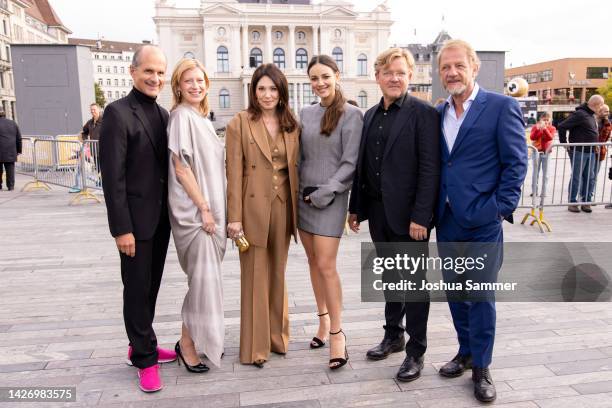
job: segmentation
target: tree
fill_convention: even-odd
[[[106,101],[103,90],[101,88],[97,82],[94,82],[95,100],[95,101],[100,107],[104,108]]]
[[[612,79],[611,77],[603,87],[598,88],[597,93],[604,97],[605,101],[605,102],[608,106],[612,107]]]

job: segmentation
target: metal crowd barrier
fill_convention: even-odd
[[[23,139],[23,146],[22,153],[19,157],[16,170],[20,173],[32,176],[34,181],[27,183],[21,191],[29,191],[41,189],[50,190],[49,184],[70,188],[70,192],[77,193],[71,201],[71,205],[85,200],[102,201],[90,190],[101,190],[101,180],[99,170],[99,164],[98,145],[97,141],[91,141],[79,142],[78,136],[68,135],[61,135],[54,139],[49,138],[27,137]]]
[[[610,155],[612,151],[612,143],[606,143],[554,143],[547,154],[543,155],[533,147],[529,146],[530,159],[528,173],[523,186],[519,208],[528,208],[532,210],[524,216],[522,223],[526,222],[528,218],[533,218],[531,225],[537,224],[541,232],[552,231],[550,224],[544,219],[544,207],[572,206],[590,206],[608,204],[612,203],[612,183],[607,176],[612,163]],[[604,155],[602,147],[607,151]]]

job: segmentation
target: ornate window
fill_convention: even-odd
[[[281,48],[276,48],[273,53],[273,61],[276,66],[281,69],[285,69],[285,53],[283,49]]]
[[[308,64],[308,56],[307,51],[303,48],[299,48],[296,52],[296,68],[299,69],[306,69]]]
[[[229,72],[229,56],[228,49],[224,46],[219,46],[217,49],[217,72],[219,72],[224,73]]]
[[[259,31],[253,31],[252,34],[252,38],[254,41],[258,41],[259,40],[261,35]]]
[[[358,56],[357,63],[357,75],[360,76],[366,76],[368,75],[367,64],[367,57],[365,54],[361,54]]]
[[[261,49],[257,48],[253,48],[250,53],[249,63],[249,67],[254,68],[255,68],[262,64],[263,60],[263,55]]]
[[[339,29],[335,29],[334,32],[334,37],[337,39],[341,38],[342,34],[342,31]]]
[[[358,106],[361,108],[367,108],[367,93],[363,90],[359,92],[358,97]]]
[[[336,63],[341,73],[342,71],[343,73],[343,52],[341,48],[339,47],[335,47],[332,51],[332,56]]]
[[[275,35],[276,40],[281,40],[283,36],[283,33],[281,31],[277,31],[276,30]]]
[[[224,88],[220,90],[219,95],[219,108],[224,109],[230,108],[230,94],[228,90]]]
[[[300,40],[305,40],[306,36],[305,32],[303,31],[298,31],[297,34],[297,39]]]
[[[226,29],[222,26],[217,29],[217,34],[222,37],[225,36],[226,32]]]
[[[195,56],[193,52],[189,51],[188,51],[184,53],[183,57],[189,59],[195,59]]]

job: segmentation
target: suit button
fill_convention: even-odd
[[[160,178],[160,183],[164,184],[163,183],[166,181],[162,178]]]
[[[254,196],[254,194],[250,194],[250,197],[253,198]]]
[[[448,165],[448,167],[451,167],[452,166],[452,162],[449,162]]]
[[[256,165],[251,165],[252,169],[255,169],[256,167]]]

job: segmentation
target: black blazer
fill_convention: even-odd
[[[168,154],[167,149],[160,150],[154,142],[155,132],[135,96],[130,92],[127,96],[112,103],[105,108],[103,121],[100,131],[99,152],[104,194],[107,210],[110,231],[113,237],[132,232],[137,240],[147,240],[153,237],[161,216],[167,217],[167,198]],[[165,133],[168,120],[168,112],[160,106]]]
[[[406,96],[386,142],[381,171],[381,190],[386,219],[393,232],[399,235],[408,235],[410,222],[414,222],[422,226],[431,227],[439,188],[440,166],[440,116],[434,107],[410,95]],[[365,192],[364,161],[367,133],[379,104],[366,111],[357,167],[354,179],[349,206],[349,213],[357,214],[359,222],[369,219],[368,197]]]

